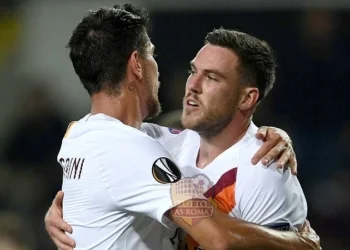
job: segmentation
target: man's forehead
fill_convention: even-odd
[[[194,59],[190,62],[192,63],[199,67],[202,65],[206,67],[210,67],[211,66],[217,68],[223,67],[227,68],[235,68],[237,64],[238,60],[238,57],[231,49],[223,47],[213,45],[209,44],[207,44],[201,48]]]

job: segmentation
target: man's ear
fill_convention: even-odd
[[[129,70],[128,70],[132,76],[132,78],[136,77],[138,80],[142,80],[143,76],[142,71],[143,69],[140,56],[138,52],[137,51],[133,51],[130,57],[128,62],[128,66]],[[132,80],[134,79],[129,79]]]
[[[252,108],[256,106],[259,96],[259,90],[256,88],[251,87],[247,88],[244,88],[241,93],[241,99],[238,108],[242,111],[250,110]]]

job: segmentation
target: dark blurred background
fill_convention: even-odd
[[[224,27],[249,33],[269,42],[275,50],[279,65],[276,86],[260,106],[254,118],[255,124],[276,126],[286,130],[292,138],[297,155],[299,168],[298,174],[308,201],[310,223],[321,237],[323,250],[350,250],[350,173],[348,160],[350,155],[350,78],[350,0],[299,1],[295,0],[208,0],[131,1],[149,9],[152,16],[150,31],[152,40],[155,45],[161,78],[160,98],[164,111],[162,115],[153,121],[162,125],[177,126],[189,63],[203,44],[205,34],[215,28]],[[2,0],[0,6],[0,161],[0,250],[41,250],[55,249],[44,230],[44,215],[54,196],[61,186],[61,170],[56,160],[62,137],[69,122],[80,118],[89,112],[89,99],[74,72],[65,47],[71,32],[86,10],[103,6],[110,6],[121,1],[95,1],[91,0],[67,1],[40,0],[10,1]]]

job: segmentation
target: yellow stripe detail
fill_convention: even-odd
[[[64,136],[64,138],[68,138],[67,137],[70,131],[73,126],[74,123],[75,125],[76,121],[74,121],[70,123],[67,128],[66,132]]]

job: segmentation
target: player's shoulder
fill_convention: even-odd
[[[260,182],[265,181],[269,182],[270,181],[274,181],[283,182],[287,179],[292,177],[290,171],[288,170],[285,171],[278,169],[276,162],[272,162],[268,167],[264,166],[260,161],[255,165],[251,164],[251,160],[254,155],[260,148],[264,143],[262,140],[258,140],[255,136],[256,132],[258,131],[258,127],[252,123],[249,128],[245,136],[242,140],[244,141],[241,146],[238,150],[238,166],[241,177],[245,171],[249,175],[253,174],[258,176],[258,181]]]
[[[135,128],[125,125],[120,126],[111,133],[107,130],[102,131],[97,142],[100,145],[102,153],[106,155],[104,158],[108,161],[113,162],[117,162],[115,161],[126,163],[130,166],[132,166],[136,169],[145,165],[151,164],[160,158],[164,157],[169,158],[167,151],[155,140],[146,134]]]
[[[117,173],[122,174],[121,171],[125,171],[125,166],[127,166],[128,175],[138,176],[138,178],[143,178],[151,173],[156,180],[161,180],[168,178],[163,174],[168,170],[172,172],[177,178],[181,178],[181,173],[168,152],[164,149],[160,143],[140,131],[140,133],[134,133],[130,136],[119,137],[117,142],[104,149],[106,153],[105,161],[117,167],[110,169],[106,169],[107,173]]]
[[[245,159],[250,162],[253,156],[263,144],[263,141],[256,139],[256,134],[258,130],[258,128],[255,124],[251,122],[251,123],[242,139],[232,146],[229,151],[231,154],[238,155],[241,160]],[[244,162],[245,165],[248,162]]]
[[[166,127],[155,124],[149,123],[142,123],[140,130],[156,140],[162,145],[163,145],[168,141],[176,137],[183,132],[180,130],[179,129]]]
[[[82,134],[88,133],[92,134],[97,133],[107,133],[112,136],[119,135],[126,133],[130,136],[139,135],[145,135],[141,131],[133,127],[126,125],[119,120],[102,114],[97,114],[92,116],[88,115],[77,121],[74,121],[69,124],[68,128],[70,131],[71,137],[78,136]]]
[[[122,148],[124,152],[130,154],[134,155],[138,158],[144,158],[159,154],[164,154],[164,150],[160,143],[151,137],[137,129],[132,127],[124,126],[117,131],[112,134],[108,134],[105,139],[111,144]]]
[[[167,133],[175,135],[181,133],[183,130],[180,129],[167,127],[152,123],[148,123],[144,122],[141,126],[141,131],[145,132],[146,133],[152,133],[156,135],[160,135],[163,133]]]
[[[191,149],[199,147],[200,139],[200,137],[198,133],[192,130],[186,129],[179,134],[177,136],[170,139],[165,143],[162,144],[165,149],[173,156],[180,154],[182,154],[187,151],[191,150]]]
[[[85,117],[75,122],[70,123],[69,125],[63,142],[68,144],[85,143],[86,141],[86,146],[90,145],[91,146],[97,144],[107,152],[122,148],[135,151],[141,148],[145,151],[148,151],[154,148],[159,148],[160,146],[156,141],[149,136],[138,129],[124,124],[121,121],[104,116],[95,115],[93,118]],[[106,150],[107,147],[111,150]]]
[[[258,131],[258,127],[252,122],[251,123],[246,133],[246,134],[243,139],[245,143],[245,145],[244,143],[245,148],[251,148],[253,149],[261,147],[263,145],[263,141],[262,140],[258,140],[255,135],[256,135],[257,131]]]
[[[122,126],[124,127],[117,132],[119,133],[114,133],[113,135],[105,139],[110,141],[114,145],[121,149],[122,153],[125,157],[133,158],[134,161],[147,161],[147,158],[151,160],[156,158],[168,156],[168,154],[159,142],[148,135],[137,129],[132,127],[126,126]]]

